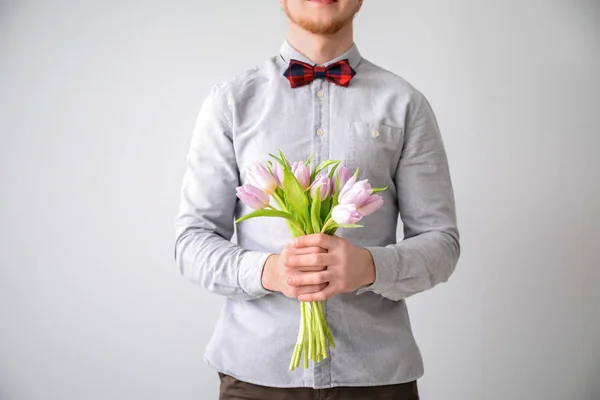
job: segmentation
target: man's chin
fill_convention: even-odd
[[[323,35],[332,35],[338,32],[346,26],[348,22],[343,21],[309,20],[300,20],[295,23],[305,30],[314,34]]]
[[[291,22],[303,29],[314,34],[323,35],[332,35],[337,33],[347,26],[351,24],[358,9],[351,15],[339,15],[335,16],[332,14],[328,16],[326,15],[321,15],[320,17],[310,16],[303,17],[294,15],[290,12],[285,1],[284,3],[283,9]]]

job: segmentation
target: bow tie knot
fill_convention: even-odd
[[[283,75],[288,79],[292,88],[303,86],[310,83],[315,79],[322,78],[340,86],[347,87],[350,81],[356,72],[350,65],[348,59],[341,60],[326,67],[322,66],[314,66],[295,59],[291,59],[288,67]]]
[[[326,67],[319,66],[315,66],[314,69],[314,75],[315,79],[321,78],[325,78],[326,76]]]

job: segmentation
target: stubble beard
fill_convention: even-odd
[[[309,19],[297,18],[290,14],[287,5],[287,1],[283,1],[283,9],[290,21],[299,26],[303,29],[311,33],[319,35],[332,35],[337,33],[353,21],[355,16],[358,11],[358,7],[347,15],[342,15],[335,19],[327,22],[314,21]]]

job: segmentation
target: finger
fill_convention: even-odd
[[[320,292],[321,291],[328,285],[326,284],[322,284],[318,285],[310,285],[298,287],[296,289],[296,293],[297,291],[298,295],[302,295]]]
[[[288,244],[284,246],[280,254],[288,256],[292,254],[296,254],[298,250],[298,249],[289,244]]]
[[[323,271],[328,269],[328,266],[308,266],[306,267],[301,267],[289,268],[292,270],[296,272],[316,272]]]
[[[327,253],[311,253],[313,254],[300,255],[294,254],[288,255],[284,261],[284,265],[289,268],[300,268],[300,269],[308,267],[320,267],[322,268],[333,263],[334,261],[334,255]]]
[[[327,249],[322,248],[318,246],[311,246],[307,247],[295,248],[291,247],[294,249],[294,253],[300,255],[304,254],[319,253],[326,253]]]
[[[302,302],[306,302],[323,301],[337,294],[336,291],[332,285],[328,285],[322,290],[318,292],[305,294],[298,296],[298,300]]]
[[[287,281],[288,285],[293,286],[299,286],[316,285],[326,283],[328,283],[331,278],[331,271],[323,271],[321,272],[315,272],[295,275],[288,277]]]
[[[329,250],[335,243],[335,237],[321,233],[317,233],[315,234],[305,235],[295,238],[292,243],[292,247],[298,248],[303,247],[318,246],[325,249]]]

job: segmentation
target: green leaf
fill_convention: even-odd
[[[334,226],[344,228],[356,228],[363,227],[363,225],[355,224],[337,224]]]
[[[305,162],[305,166],[308,166],[312,161],[314,154],[311,154],[307,160]]]
[[[316,175],[324,169],[331,165],[336,164],[338,164],[342,161],[338,160],[327,160],[321,162],[316,169],[312,172],[311,177],[311,182],[316,176]],[[331,170],[333,171],[335,168]],[[331,179],[331,175],[330,173],[330,177]]]
[[[283,160],[282,160],[276,156],[271,153],[269,153],[269,157],[270,156],[276,160],[281,164],[283,165]]]
[[[385,191],[388,187],[387,185],[386,187],[380,188],[372,188],[372,193],[375,193]]]
[[[312,196],[311,217],[312,228],[313,232],[320,232],[322,225],[320,215],[321,202],[320,193],[320,189],[322,184],[317,186],[313,197]]]
[[[293,237],[297,237],[302,235],[302,233],[289,221],[288,220],[288,225]]]
[[[310,234],[314,233],[313,230],[312,221],[310,216],[310,212],[312,205],[312,200],[311,196],[307,193],[307,202],[308,218],[306,221],[302,221],[304,227],[305,227],[304,231],[305,229],[306,234]]]
[[[304,230],[307,235],[314,233],[312,225],[312,222],[309,216],[309,220],[307,222],[303,222],[302,225],[304,226]]]
[[[333,179],[333,176],[337,168],[341,162],[341,160],[337,160],[337,161],[333,167],[330,171],[329,174],[329,178],[332,179]],[[337,177],[337,174],[336,175]]]
[[[321,202],[321,208],[320,213],[321,221],[326,221],[327,218],[330,210],[331,202],[332,204],[332,199],[331,197],[327,197],[326,199]]]
[[[295,211],[301,221],[305,223],[304,228],[308,227],[309,218],[308,205],[308,196],[302,188],[288,165],[287,161],[280,149],[280,156],[283,161],[282,166],[284,174],[283,183],[286,203]]]
[[[280,162],[283,164],[285,164],[281,166],[287,166],[288,164],[288,162],[283,153],[279,148],[278,150],[280,158]]]
[[[281,188],[277,187],[275,190],[275,194],[281,199],[285,198],[284,197],[284,192]]]
[[[339,192],[335,192],[333,197],[332,200],[331,206],[329,212],[327,216],[324,220],[326,220],[330,218],[333,208],[338,205],[338,202]]]
[[[334,226],[327,229],[324,233],[327,235],[331,235],[331,236],[335,235],[335,234],[337,230],[337,226],[334,225]]]
[[[291,214],[281,211],[277,210],[263,209],[259,209],[245,215],[237,219],[235,222],[238,223],[251,218],[260,217],[278,217],[288,219],[297,222],[295,218]]]

